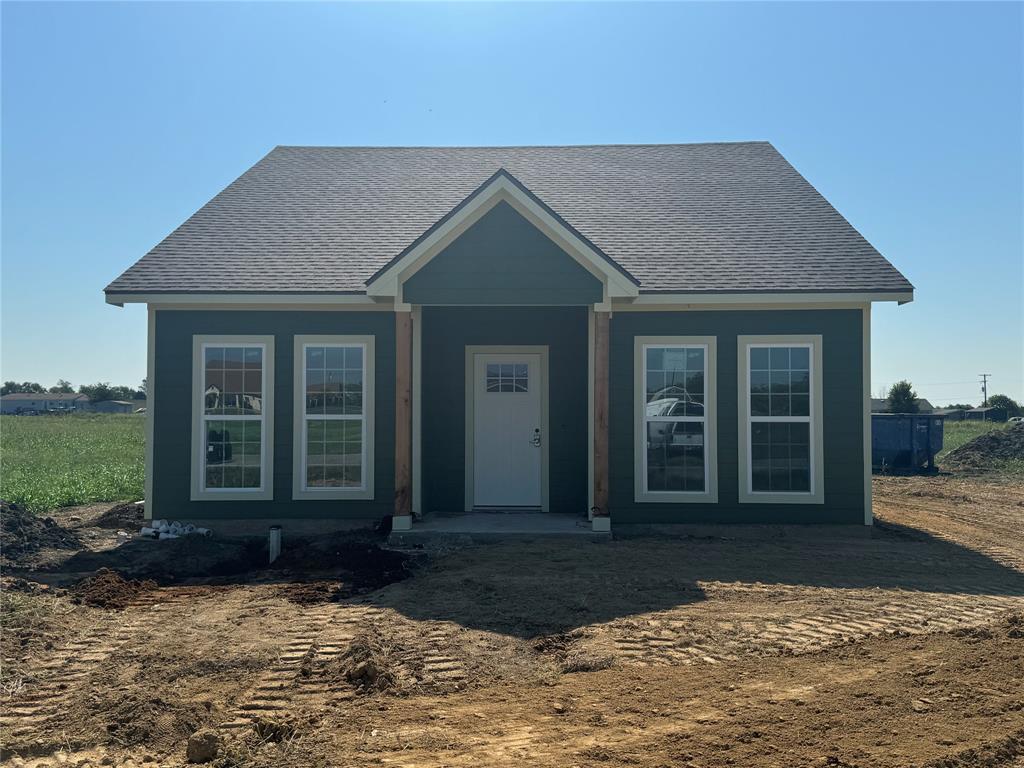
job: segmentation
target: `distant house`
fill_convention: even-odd
[[[1000,422],[1005,422],[1008,417],[1006,409],[994,407],[981,407],[974,408],[966,412],[966,419],[971,420],[976,420]]]
[[[81,410],[91,410],[91,405],[88,397],[84,394],[70,393],[13,393],[4,395],[0,399],[0,412],[7,414],[34,412]]]
[[[871,398],[871,413],[889,413],[888,398]],[[932,413],[936,410],[926,398],[917,398],[918,410],[919,413]]]
[[[947,422],[952,421],[963,421],[966,416],[966,412],[964,409],[952,408],[946,408],[944,409],[936,409],[933,411],[933,415],[940,416],[944,418]]]
[[[146,400],[135,400],[131,401],[123,400],[109,400],[107,401],[101,401],[93,404],[92,409],[97,412],[101,413],[118,414],[134,414],[140,409],[144,409],[146,405]]]

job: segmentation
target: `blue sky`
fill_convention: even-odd
[[[145,316],[142,308],[105,306],[101,288],[276,144],[363,145],[613,143],[769,139],[917,288],[917,300],[908,306],[875,305],[872,389],[908,377],[932,401],[979,401],[977,373],[993,373],[990,391],[1023,398],[1022,231],[1024,152],[1022,148],[1022,4],[1009,3],[417,5],[2,3],[2,379],[139,382],[145,371]]]

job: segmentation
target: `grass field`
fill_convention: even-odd
[[[936,460],[941,462],[949,452],[958,448],[968,441],[993,430],[1006,428],[1008,424],[988,421],[964,421],[948,421],[944,424],[943,443],[943,449],[936,455]]]
[[[22,505],[32,511],[43,512],[59,507],[97,502],[142,499],[144,490],[144,418],[122,415],[85,414],[61,416],[0,416],[0,499]]]

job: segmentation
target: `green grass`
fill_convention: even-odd
[[[958,448],[967,442],[981,435],[997,429],[1003,429],[1007,427],[1006,423],[986,421],[948,421],[944,424],[943,443],[943,449],[936,455],[936,460],[941,462],[949,452]]]
[[[122,415],[85,414],[57,416],[0,416],[0,498],[36,512],[44,512],[60,507],[99,502],[142,499],[144,491],[144,418]]]

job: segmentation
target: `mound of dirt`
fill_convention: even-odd
[[[0,501],[0,562],[9,567],[30,566],[33,555],[44,549],[78,549],[82,543],[74,533],[64,528],[51,518],[40,516],[27,511],[16,504]]]
[[[352,641],[347,651],[341,658],[333,671],[336,677],[343,679],[351,684],[362,694],[377,692],[398,693],[406,691],[412,683],[403,672],[395,647],[376,631],[370,631],[356,636]]]
[[[979,436],[947,454],[943,463],[948,465],[974,469],[988,469],[995,463],[1008,460],[1024,460],[1024,424],[1018,424],[1005,429],[997,429]]]
[[[92,576],[85,579],[72,589],[73,602],[108,609],[124,609],[133,602],[142,594],[157,588],[156,581],[127,579],[115,571],[103,567]]]
[[[142,526],[144,519],[144,504],[125,503],[116,505],[100,515],[92,524],[96,527],[110,529],[121,529],[131,531],[137,530]]]
[[[93,695],[73,704],[66,715],[67,722],[80,725],[80,733],[88,733],[95,742],[128,747],[143,745],[151,749],[163,750],[177,747],[192,734],[201,728],[213,725],[216,716],[209,702],[189,701],[162,695],[158,692],[130,688],[124,691],[111,691],[105,695]]]

